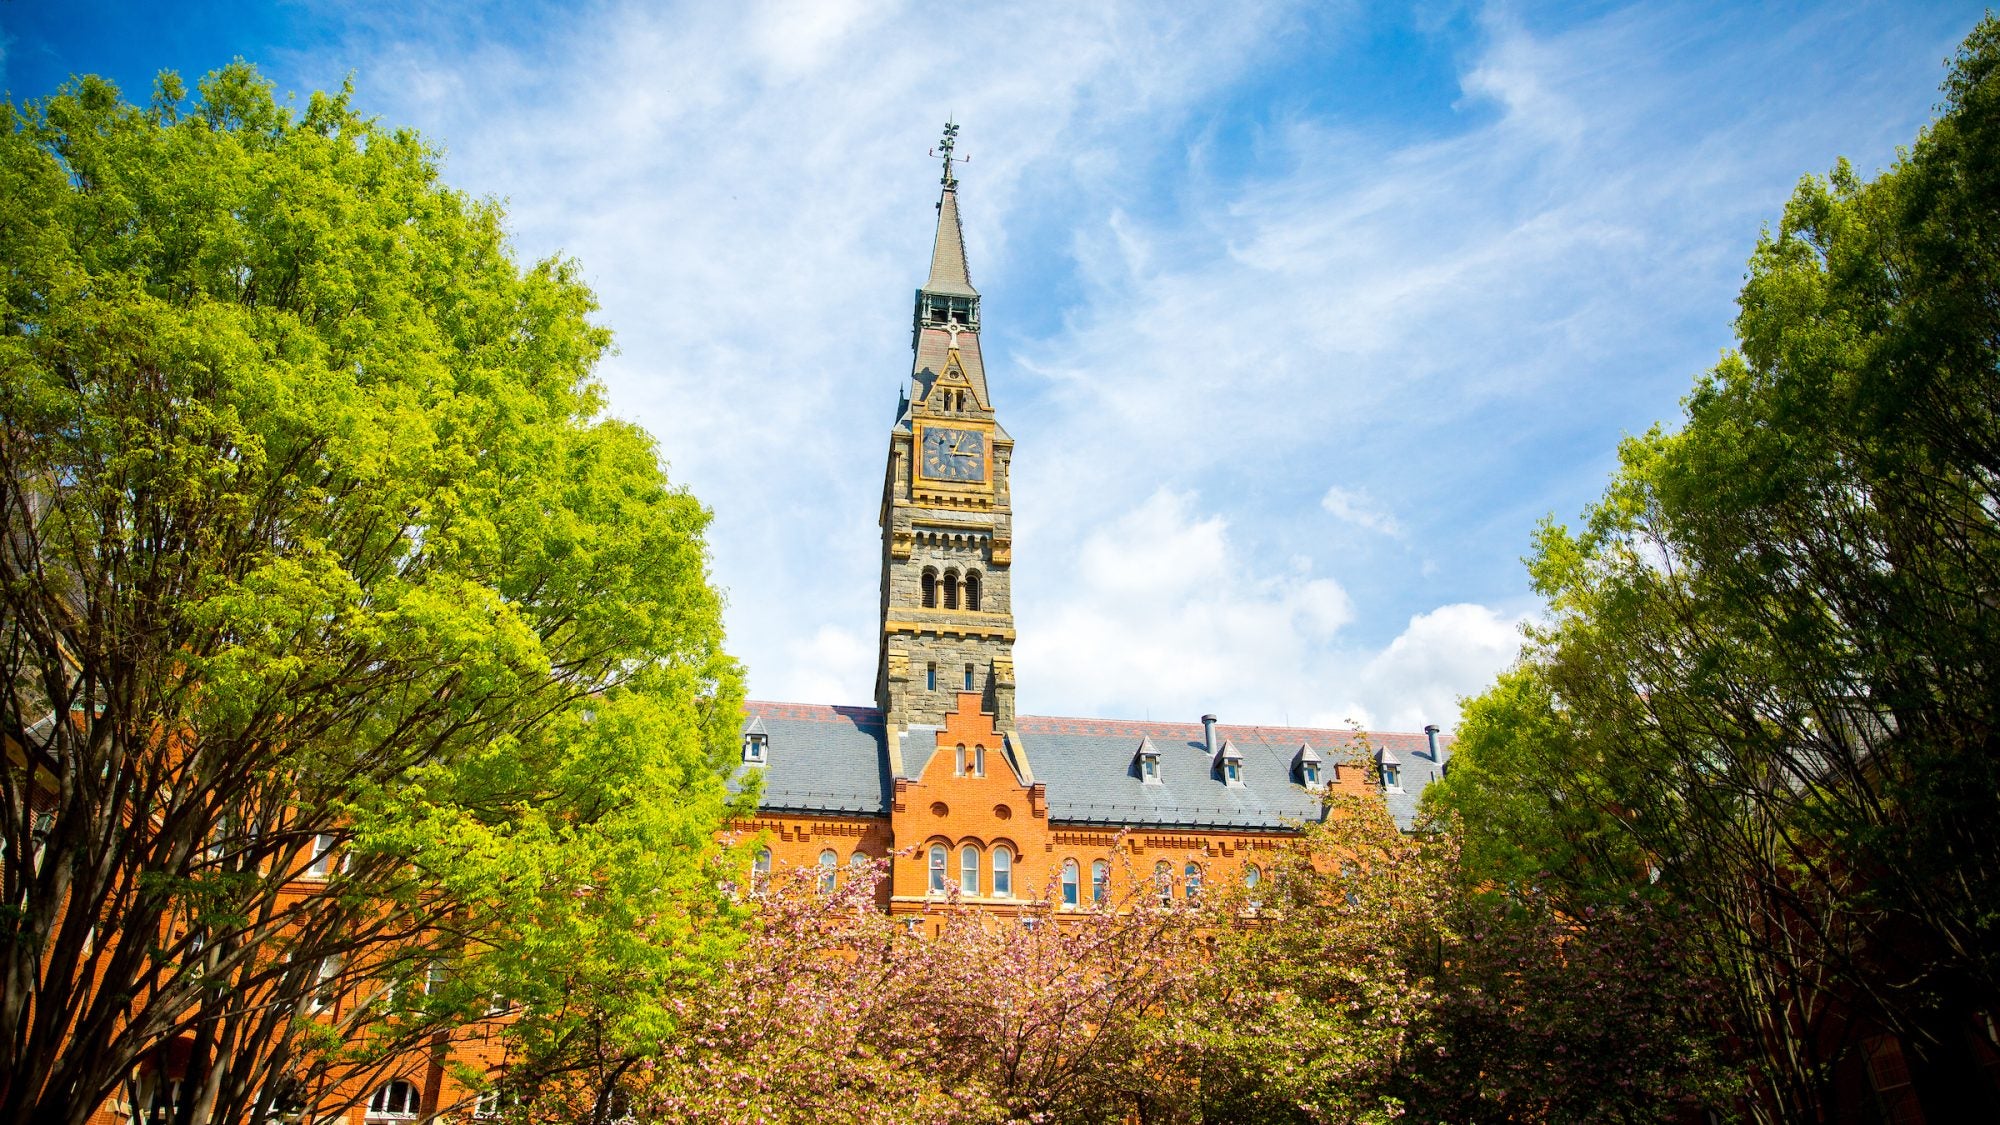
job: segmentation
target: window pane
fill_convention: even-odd
[[[964,894],[976,896],[980,893],[980,855],[975,847],[968,845],[961,850],[961,860],[960,883]]]
[[[1004,846],[997,846],[993,856],[993,894],[998,897],[1011,897],[1011,850]]]
[[[1062,871],[1062,894],[1064,906],[1076,906],[1079,902],[1079,867],[1074,859],[1065,861]]]
[[[946,873],[946,848],[942,845],[934,845],[929,851],[929,891],[933,894],[941,894],[945,893]]]

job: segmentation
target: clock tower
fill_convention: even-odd
[[[915,295],[912,374],[890,440],[881,516],[883,544],[877,695],[893,746],[913,726],[942,726],[965,692],[976,693],[1000,733],[1014,726],[1013,625],[1010,596],[1011,518],[1008,477],[1013,442],[996,421],[980,353],[980,297],[969,281],[957,204],[952,151],[958,126],[948,123],[937,151],[944,169],[933,255],[928,278]]]

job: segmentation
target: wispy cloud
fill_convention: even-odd
[[[1321,497],[1320,504],[1323,509],[1344,522],[1394,538],[1403,538],[1404,530],[1394,516],[1381,509],[1363,490],[1349,489],[1334,485]]]
[[[570,9],[343,7],[337,45],[305,47],[282,62],[304,85],[333,85],[354,69],[365,109],[444,141],[453,183],[507,200],[521,251],[578,257],[622,348],[603,370],[615,409],[656,433],[675,476],[714,507],[714,574],[727,589],[730,638],[762,696],[861,702],[872,692],[879,545],[874,524],[891,412],[908,367],[908,300],[929,253],[936,170],[923,153],[947,111],[966,123],[964,203],[974,279],[986,295],[985,348],[1001,416],[1016,438],[1016,599],[1022,710],[1045,713],[1183,713],[1221,706],[1246,720],[1450,721],[1455,701],[1511,659],[1518,620],[1533,609],[1517,562],[1536,516],[1574,511],[1601,486],[1617,436],[1671,413],[1689,378],[1724,345],[1743,256],[1796,177],[1846,152],[1877,163],[1923,119],[1942,58],[1975,12],[1866,3],[1793,12],[1642,5],[1584,17],[1506,7],[1369,36],[1397,14],[1305,3],[1017,5],[952,9],[946,35],[934,4],[790,1],[740,6],[613,3]],[[1441,81],[1381,106],[1354,53],[1389,38]]]

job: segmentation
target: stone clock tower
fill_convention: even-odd
[[[1010,732],[1014,726],[1013,623],[1010,598],[1011,522],[1008,475],[1013,443],[995,417],[980,354],[980,297],[969,281],[957,204],[952,152],[957,126],[948,124],[938,150],[945,168],[929,279],[916,293],[913,332],[914,369],[890,441],[881,518],[883,546],[877,699],[893,743],[912,726],[941,726],[963,692],[977,692],[999,731]]]

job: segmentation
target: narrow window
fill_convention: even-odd
[[[307,878],[325,879],[334,871],[334,855],[335,837],[329,834],[319,834],[314,837],[312,848],[312,857],[304,873]]]
[[[759,849],[753,862],[752,881],[754,889],[763,890],[768,887],[772,868],[772,854],[769,847]]]
[[[822,893],[830,894],[835,890],[838,859],[836,852],[831,849],[825,849],[819,854],[818,865],[820,870],[819,879],[819,888]]]
[[[993,869],[993,896],[1002,898],[1011,897],[1011,868],[1012,856],[1011,849],[1004,845],[997,845],[994,850],[992,863]]]
[[[965,608],[972,611],[978,611],[981,607],[981,579],[979,573],[975,571],[967,571],[964,580],[964,592]]]
[[[1235,760],[1225,762],[1225,772],[1226,782],[1231,785],[1240,784],[1240,766]]]
[[[1105,860],[1095,860],[1092,865],[1092,886],[1091,890],[1093,904],[1101,907],[1108,902],[1110,875],[1110,864]]]
[[[1173,878],[1172,865],[1167,861],[1163,860],[1156,863],[1153,876],[1159,896],[1161,907],[1171,906],[1173,898]]]
[[[973,752],[972,770],[974,776],[981,777],[985,776],[984,763],[984,756],[985,750],[983,745],[975,745]]]
[[[1079,867],[1074,858],[1064,861],[1061,877],[1062,902],[1065,907],[1076,907],[1080,902]]]
[[[1400,767],[1396,765],[1384,765],[1382,769],[1383,783],[1386,788],[1393,789],[1400,789]]]
[[[929,851],[929,894],[944,894],[946,890],[947,850],[943,844],[932,845]]]
[[[927,690],[935,692],[937,689],[937,667],[934,661],[927,665]]]
[[[964,690],[969,691],[974,690],[974,665],[970,663],[964,664]]]
[[[515,1104],[515,1100],[508,1097],[498,1088],[492,1088],[481,1092],[476,1098],[473,1111],[474,1120],[498,1119],[510,1105]]]
[[[1185,867],[1184,872],[1187,900],[1193,902],[1198,900],[1201,892],[1202,872],[1198,863],[1190,862]]]
[[[969,896],[978,896],[980,892],[980,853],[974,845],[965,845],[960,852],[960,882],[963,893]]]
[[[395,1121],[415,1118],[419,1109],[419,1093],[412,1083],[401,1080],[393,1080],[377,1089],[368,1104],[367,1119],[371,1124],[380,1121]]]
[[[921,600],[923,608],[935,608],[937,604],[937,579],[935,570],[927,568],[923,571],[921,578]]]
[[[955,610],[959,608],[959,579],[956,571],[949,570],[944,574],[943,589],[943,595],[944,609]]]
[[[964,744],[957,744],[956,753],[955,776],[965,776],[969,771],[968,753],[967,748]]]
[[[309,1010],[313,1012],[322,1012],[332,1007],[335,999],[335,990],[334,983],[340,971],[341,964],[339,956],[327,955],[319,960],[308,1003]]]

